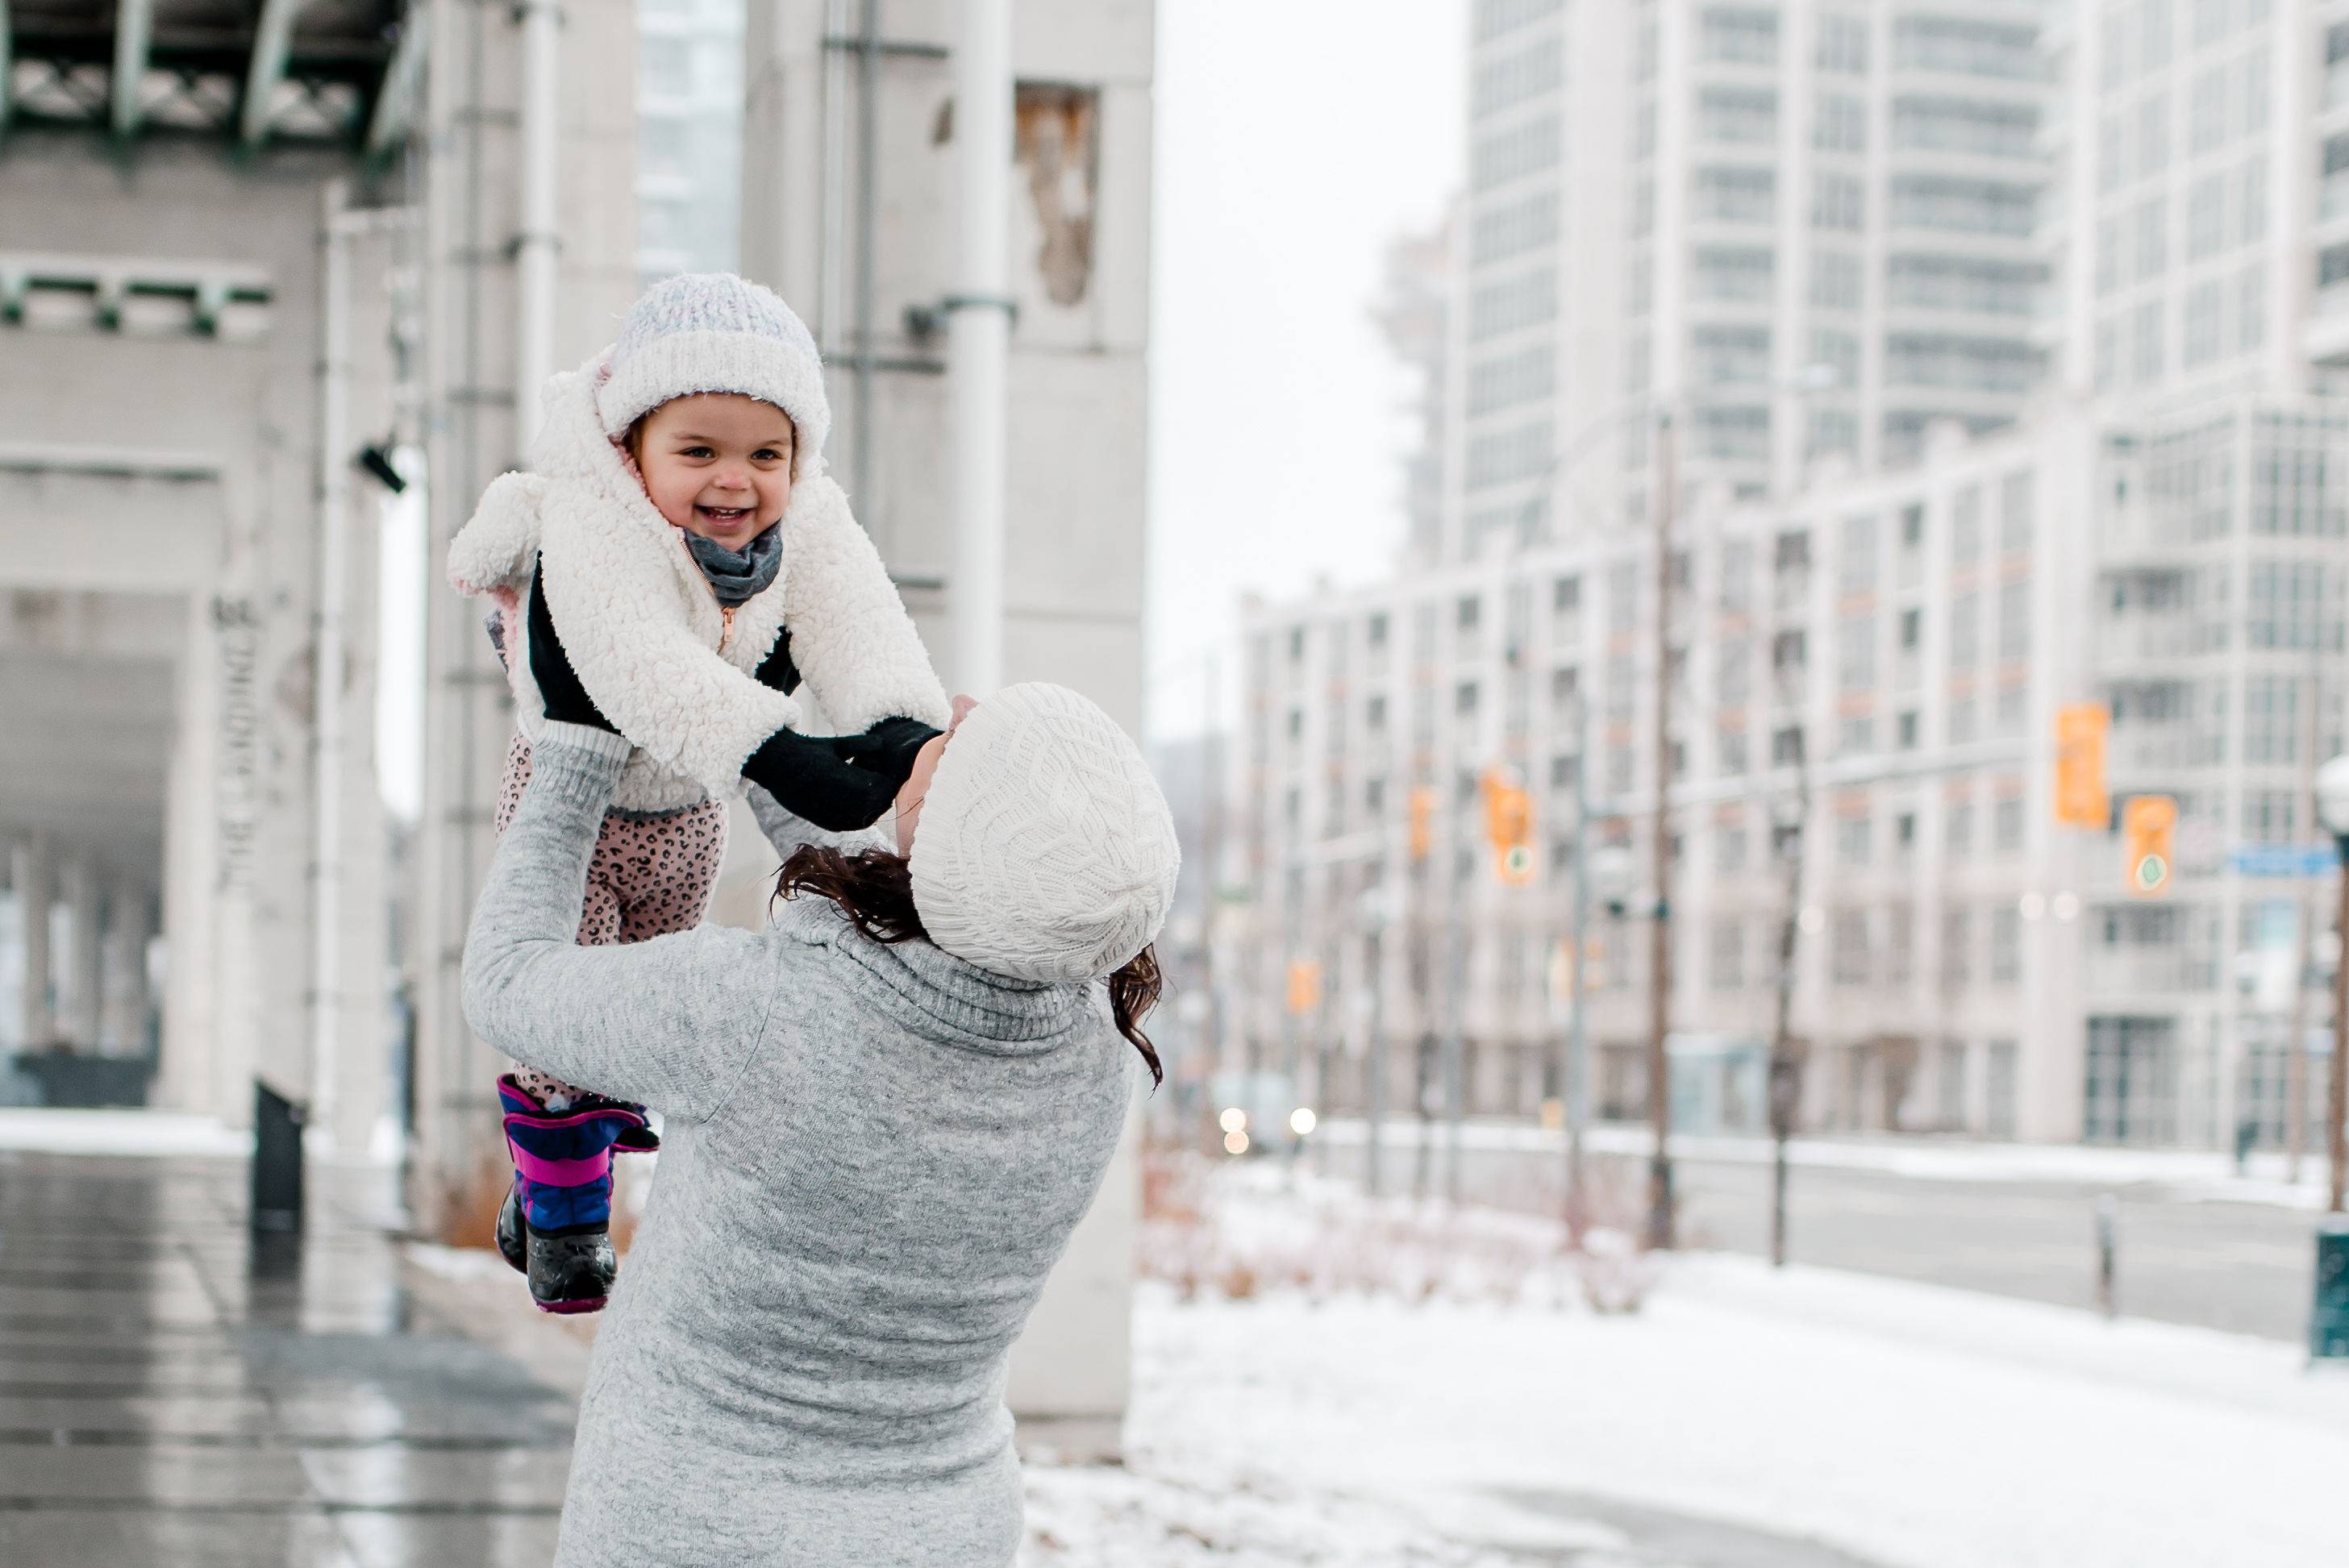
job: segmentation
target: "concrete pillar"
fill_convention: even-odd
[[[55,1032],[50,985],[52,964],[49,910],[55,897],[56,873],[53,847],[46,835],[36,833],[22,841],[16,851],[14,883],[16,888],[22,931],[23,967],[19,1037],[21,1047],[29,1050],[46,1047]]]
[[[73,857],[65,865],[61,889],[67,913],[67,937],[57,1026],[58,1034],[80,1052],[94,1052],[98,1046],[105,905],[97,865],[86,853]]]
[[[136,1057],[146,1051],[150,1007],[147,967],[149,941],[153,934],[153,896],[145,886],[119,881],[109,891],[109,915],[103,952],[102,993],[98,1035],[99,1047],[109,1054]]]

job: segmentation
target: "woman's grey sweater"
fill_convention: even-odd
[[[1021,1535],[1020,1480],[1003,1392],[1007,1353],[1101,1181],[1121,1131],[1139,1062],[1094,986],[1031,985],[989,975],[919,941],[889,946],[862,937],[828,901],[796,899],[764,933],[707,926],[628,946],[585,948],[574,943],[586,867],[628,743],[601,731],[550,722],[536,738],[533,776],[496,854],[468,937],[463,983],[467,1016],[488,1044],[543,1072],[663,1112],[667,1147],[594,1352],[562,1522],[557,1568],[1011,1564]]]

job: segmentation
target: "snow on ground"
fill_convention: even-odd
[[[1147,1284],[1137,1306],[1135,1383],[1125,1470],[1031,1468],[1031,1564],[1340,1563],[1662,1563],[1606,1544],[1595,1499],[1753,1526],[1889,1568],[2333,1568],[2344,1560],[2341,1477],[2349,1474],[2349,1372],[2308,1372],[2292,1346],[1861,1276],[1701,1254],[1676,1262],[1640,1314],[1603,1316],[1533,1290],[1518,1302],[1277,1290],[1240,1302]],[[1325,1202],[1242,1179],[1220,1199],[1277,1232],[1282,1208]]]
[[[0,1108],[0,1150],[61,1154],[129,1155],[161,1157],[244,1155],[252,1151],[252,1135],[227,1130],[214,1118],[140,1109],[92,1109]]]
[[[2326,1205],[2325,1166],[2321,1149],[2303,1160],[2300,1181],[2286,1181],[2286,1156],[2264,1152],[2251,1157],[2244,1176],[2236,1174],[2231,1157],[2217,1151],[1986,1142],[1915,1136],[1883,1140],[1795,1139],[1789,1148],[1795,1168],[1864,1171],[1916,1180],[1971,1182],[2060,1182],[2100,1186],[2163,1184],[2189,1198],[2262,1203],[2319,1211]],[[1472,1150],[1563,1154],[1563,1132],[1522,1122],[1465,1123],[1462,1129],[1463,1147]],[[1764,1137],[1674,1135],[1670,1142],[1674,1158],[1704,1163],[1762,1164],[1774,1159],[1773,1143]],[[1602,1154],[1646,1157],[1653,1146],[1646,1128],[1610,1125],[1588,1129],[1585,1147]],[[1340,1119],[1323,1122],[1313,1136],[1340,1148],[1359,1148],[1367,1137],[1361,1120]],[[1382,1141],[1394,1150],[1414,1149],[1419,1124],[1402,1119],[1382,1128]],[[1449,1133],[1437,1123],[1431,1134],[1440,1149]]]

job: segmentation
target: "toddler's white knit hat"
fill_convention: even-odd
[[[1166,801],[1133,741],[1096,704],[1063,686],[1032,683],[1013,686],[976,706],[946,748],[922,806],[909,865],[915,903],[930,938],[937,947],[994,974],[1039,982],[1088,981],[1115,972],[1155,939],[1166,917],[1181,861],[1176,834]]]
[[[616,441],[642,415],[676,397],[699,393],[737,393],[781,407],[795,424],[798,466],[820,456],[829,428],[830,413],[817,345],[802,320],[772,291],[731,273],[698,273],[673,276],[650,287],[630,309],[610,354],[610,376],[596,390],[597,410],[605,433]]]

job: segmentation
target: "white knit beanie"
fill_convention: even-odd
[[[631,309],[609,354],[610,375],[596,390],[598,414],[606,434],[616,441],[646,413],[674,398],[698,393],[735,393],[761,399],[782,409],[792,419],[796,434],[795,469],[811,473],[829,432],[830,413],[817,345],[803,321],[772,291],[729,273],[675,275],[650,287]]]
[[[1096,704],[1063,686],[1030,682],[1009,687],[975,707],[945,748],[923,803],[909,867],[916,906],[931,940],[943,950],[995,974],[1038,982],[1085,981],[1113,974],[1157,937],[1173,897],[1181,858],[1172,815],[1136,745]]]

